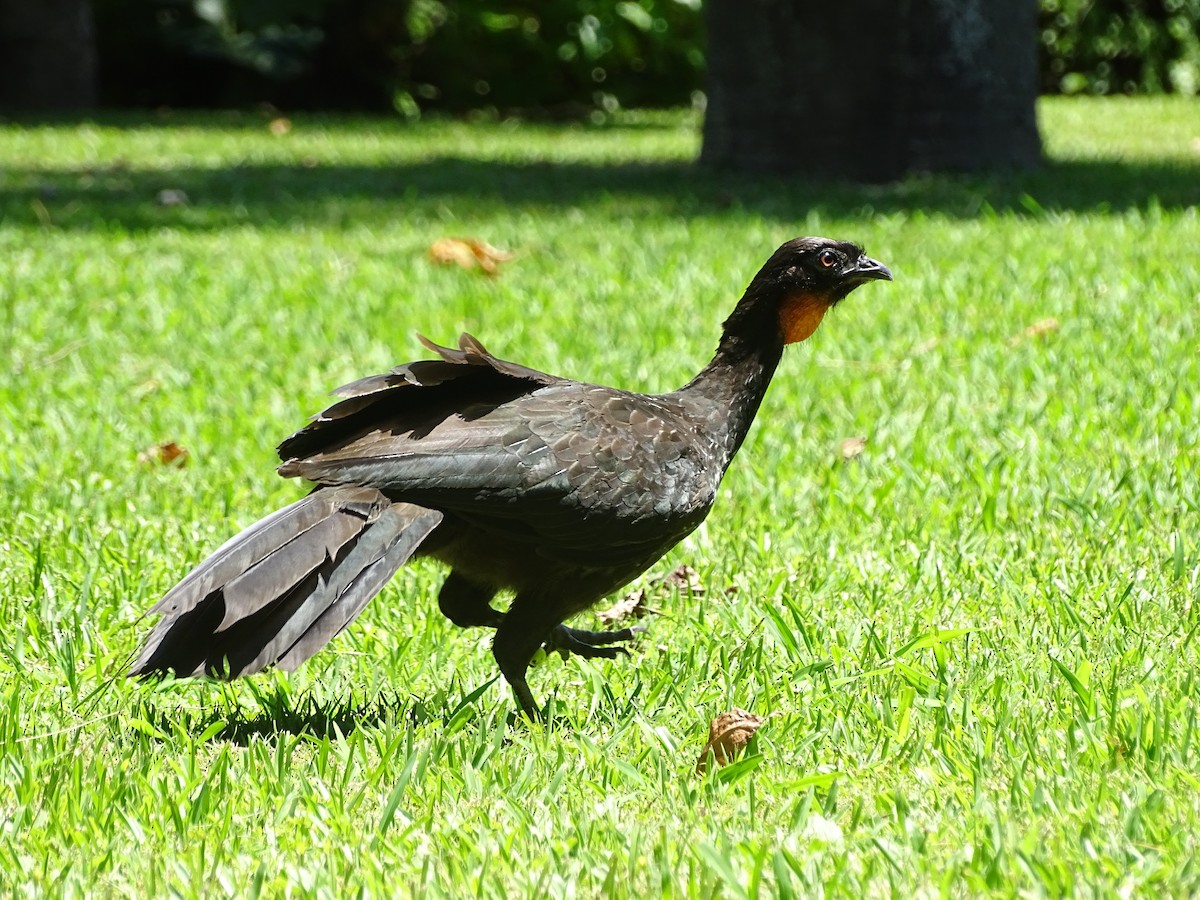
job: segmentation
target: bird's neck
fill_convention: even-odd
[[[713,359],[702,371],[677,393],[700,420],[703,428],[718,441],[723,454],[722,467],[727,467],[746,437],[782,355],[784,344],[783,338],[770,331],[750,337],[727,331]]]

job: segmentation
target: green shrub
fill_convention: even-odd
[[[358,108],[397,108],[409,114],[425,109],[456,111],[486,107],[573,113],[624,106],[679,106],[702,87],[704,57],[700,0],[560,0],[553,2],[509,0],[113,0],[96,0],[104,97],[113,104],[223,106],[265,100],[287,107]]]
[[[612,0],[577,0],[555,3],[517,2],[442,2],[438,0],[414,0],[409,13],[410,44],[397,50],[402,63],[400,91],[410,93],[419,106],[459,110],[484,105],[505,108],[571,109],[581,107],[670,106],[688,102],[692,92],[702,88],[703,61],[699,1],[643,0],[637,3]]]
[[[1200,93],[1200,0],[1041,0],[1041,52],[1043,93],[1150,93],[1170,91],[1192,95]]]
[[[241,106],[265,100],[285,108],[396,109],[409,116],[428,109],[455,112],[483,108],[581,115],[626,106],[685,106],[703,86],[704,38],[700,0],[293,0],[94,0],[101,66],[101,97],[108,105]],[[1200,92],[1200,0],[1041,0],[1040,46],[1043,93]]]

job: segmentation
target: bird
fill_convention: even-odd
[[[641,629],[589,631],[564,624],[641,574],[705,520],[727,469],[744,442],[786,346],[809,339],[828,312],[853,290],[872,280],[893,280],[891,271],[852,242],[801,236],[781,245],[754,276],[725,322],[714,358],[685,385],[668,393],[644,394],[563,378],[497,358],[465,332],[454,349],[417,337],[434,356],[357,380],[332,392],[338,400],[278,445],[279,475],[313,483],[308,495],[260,520],[219,547],[148,611],[160,616],[128,672],[131,676],[235,678],[275,667],[292,672],[350,624],[400,567],[413,558],[430,557],[450,568],[436,598],[441,612],[456,626],[494,628],[492,654],[525,717],[544,720],[526,679],[531,660],[543,647],[590,658],[616,658]],[[503,592],[513,595],[506,611],[491,605]]]

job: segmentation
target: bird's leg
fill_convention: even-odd
[[[447,577],[439,593],[438,602],[441,612],[455,624],[461,627],[471,627],[475,626],[498,628],[504,618],[504,614],[491,607],[489,602],[496,592],[492,589],[476,584],[456,572],[452,571]]]
[[[531,720],[539,722],[543,718],[527,683],[526,672],[535,653],[549,638],[567,612],[562,606],[537,595],[518,594],[499,624],[493,644],[493,654],[505,679],[509,682],[525,715]]]

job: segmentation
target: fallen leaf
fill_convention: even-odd
[[[444,265],[457,265],[462,268],[468,269],[478,266],[486,275],[493,276],[498,272],[499,264],[514,259],[514,254],[499,249],[481,240],[457,238],[441,238],[429,246],[428,255],[433,262]]]
[[[706,590],[694,568],[682,563],[670,572],[651,581],[649,585],[637,589],[627,594],[608,609],[598,613],[598,617],[604,624],[610,625],[627,618],[641,618],[649,614],[655,614],[659,611],[646,605],[647,599],[653,596],[664,596],[674,591],[690,594],[695,597],[703,596]]]
[[[762,717],[738,708],[734,708],[714,718],[711,722],[708,741],[697,761],[696,770],[698,774],[704,774],[708,766],[710,754],[720,768],[726,766],[742,753],[753,736],[766,720]]]
[[[1060,321],[1052,317],[1037,321],[1009,339],[1009,345],[1014,346],[1026,340],[1040,337],[1058,330],[1060,326]]]
[[[463,268],[470,268],[476,264],[476,258],[474,253],[466,242],[456,239],[444,238],[436,241],[428,247],[428,257],[434,262],[445,265],[456,264]]]
[[[682,592],[686,591],[693,596],[702,596],[705,592],[705,588],[701,582],[695,569],[688,565],[682,563],[661,579],[657,584],[661,594],[671,589],[676,589]]]
[[[150,447],[138,454],[138,462],[147,465],[159,465],[181,467],[188,463],[190,455],[188,450],[174,441],[166,441]]]
[[[605,625],[610,625],[627,618],[642,618],[648,611],[645,606],[646,588],[639,588],[618,601],[610,608],[598,613],[598,617]]]
[[[182,189],[163,189],[158,192],[157,197],[157,203],[162,206],[179,206],[186,205],[189,201],[187,194]]]
[[[290,132],[293,124],[285,117],[276,117],[270,121],[268,127],[271,133],[276,136],[283,136]]]
[[[842,440],[840,444],[840,453],[843,460],[849,461],[859,456],[865,451],[868,441],[867,436],[852,436]]]

